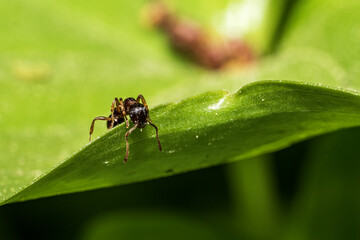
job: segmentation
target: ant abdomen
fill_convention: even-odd
[[[123,116],[122,118],[122,116],[117,110],[116,108],[114,111],[114,120],[113,127],[114,127],[124,122],[125,120]],[[110,129],[111,129],[111,125],[112,121],[110,120],[108,120],[107,123],[107,128]],[[108,118],[110,118],[111,120],[112,115],[111,113]]]

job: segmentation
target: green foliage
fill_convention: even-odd
[[[117,236],[150,239],[161,236],[169,238],[233,239],[355,239],[358,234],[359,198],[358,149],[359,129],[343,130],[306,141],[301,149],[288,148],[289,155],[281,157],[271,153],[312,137],[340,129],[359,126],[360,120],[359,100],[360,78],[360,5],[358,0],[305,0],[301,1],[271,0],[267,1],[207,0],[165,1],[178,13],[196,20],[209,31],[222,29],[223,20],[235,13],[242,4],[252,4],[260,9],[261,23],[252,27],[244,37],[263,53],[276,49],[238,72],[208,72],[190,64],[173,52],[164,36],[141,21],[141,11],[147,0],[70,1],[14,0],[0,3],[0,205],[68,193],[73,193],[143,181],[147,182],[85,193],[0,206],[0,239],[13,239],[33,236],[17,226],[25,226],[41,239],[41,231],[50,231],[59,238],[67,239],[75,234],[84,239],[102,239]],[[159,128],[163,151],[158,152],[154,129],[148,126],[141,132],[137,130],[130,137],[130,157],[127,164],[122,163],[125,152],[125,125],[118,126],[87,145],[89,126],[93,117],[108,114],[113,97],[135,97],[140,93],[144,95],[149,105],[151,118]],[[272,164],[281,158],[291,165],[300,159],[304,168],[299,174],[293,196],[286,202],[279,192]],[[190,171],[231,162],[226,167],[201,170],[206,171],[224,170],[223,176],[196,171],[189,179]],[[106,130],[104,123],[97,123],[94,139]],[[146,181],[186,172],[186,174],[155,181]],[[285,182],[294,181],[293,176],[287,175]],[[294,174],[291,168],[282,171]],[[176,200],[185,204],[175,205]],[[177,211],[166,209],[175,207]]]
[[[114,236],[120,236],[123,238],[131,240],[135,240],[140,238],[146,240],[169,239],[179,240],[186,239],[207,239],[211,240],[222,239],[221,235],[216,229],[212,229],[208,226],[192,218],[179,213],[173,212],[150,211],[142,209],[141,211],[136,211],[128,212],[120,211],[112,213],[108,213],[100,216],[91,222],[85,227],[86,231],[84,234],[82,239],[87,240],[93,240],[105,238],[108,239],[114,239]],[[142,230],[138,231],[140,227]]]
[[[360,151],[358,147],[358,141],[360,134],[359,128],[329,134],[313,140],[310,148],[307,154],[307,160],[312,164],[306,165],[303,184],[300,189],[297,203],[291,216],[293,220],[290,224],[288,236],[298,236],[303,239],[333,239],[352,238],[360,235],[360,230],[358,225],[360,193],[357,188],[357,184],[360,180],[360,176],[358,172],[360,165],[358,158]]]
[[[219,164],[267,153],[287,146],[293,143],[316,135],[346,127],[358,126],[360,122],[360,101],[357,95],[330,89],[303,84],[287,82],[258,82],[244,87],[237,93],[232,95],[224,91],[205,94],[184,100],[176,104],[164,105],[154,109],[151,113],[153,119],[158,125],[163,146],[163,152],[158,152],[154,128],[148,127],[143,132],[137,131],[131,135],[130,145],[131,153],[129,161],[126,165],[122,164],[125,148],[124,135],[126,131],[124,123],[87,146],[29,186],[4,202],[10,202],[117,185],[141,181]]]
[[[148,28],[141,22],[139,13],[147,1],[67,1],[0,1],[0,135],[0,205],[48,196],[114,186],[162,177],[257,156],[275,151],[320,134],[359,125],[360,121],[358,93],[360,74],[359,54],[360,50],[360,4],[357,0],[338,1],[312,0],[298,1],[288,17],[274,47],[276,52],[261,59],[253,66],[236,73],[210,73],[185,62],[172,52],[163,36],[158,32]],[[272,229],[287,229],[286,239],[331,237],[348,235],[351,240],[358,210],[358,193],[350,186],[358,180],[355,160],[359,132],[350,130],[345,133],[338,133],[316,140],[307,156],[310,172],[302,177],[306,179],[287,224],[279,225],[277,209],[266,202],[274,201],[267,187],[271,187],[266,178],[269,170],[260,158],[251,159],[241,167],[232,169],[233,181],[234,193],[239,185],[245,190],[237,198],[249,217],[241,226],[252,236],[271,236]],[[146,97],[152,118],[159,128],[164,152],[158,152],[154,129],[147,127],[142,132],[136,131],[130,137],[130,158],[127,164],[123,165],[125,128],[122,124],[84,147],[88,138],[89,124],[94,116],[109,114],[112,98],[134,96],[141,93]],[[239,1],[168,1],[174,8],[199,21],[208,28],[229,10],[229,4]],[[260,28],[251,31],[249,39],[255,38],[256,48],[266,50],[287,2],[273,0]],[[124,216],[115,215],[95,221],[93,231],[87,233],[89,237],[103,236],[124,222]],[[188,224],[182,225],[175,216],[168,228],[188,229]],[[105,126],[96,125],[95,136],[105,131]],[[286,79],[294,81],[264,81],[252,83],[264,79]],[[329,228],[327,224],[334,212],[336,220]],[[341,224],[348,218],[349,223],[342,232]],[[261,226],[265,232],[257,233],[254,226]],[[252,191],[253,183],[263,187],[264,191],[259,188]],[[169,216],[158,215],[159,223]],[[151,225],[145,214],[141,221]],[[258,218],[264,212],[266,217]]]
[[[115,96],[122,97],[135,96],[140,93],[145,96],[151,108],[160,103],[174,102],[185,97],[225,88],[230,91],[236,91],[248,81],[231,74],[215,74],[204,71],[182,61],[172,52],[163,36],[153,29],[146,28],[140,21],[140,11],[147,1],[109,1],[105,4],[85,1],[55,1],[47,2],[36,0],[30,4],[21,0],[9,2],[1,2],[0,26],[2,30],[0,49],[0,102],[1,106],[0,125],[1,136],[0,141],[0,150],[2,154],[0,158],[0,199],[5,199],[30,183],[36,178],[48,171],[86,144],[89,125],[94,116],[107,114],[112,100]],[[206,5],[209,12],[197,11],[196,18],[204,22],[209,17],[209,13],[218,14],[221,0],[213,4],[200,3],[199,7]],[[179,3],[174,4],[189,15],[191,9],[184,0],[183,5]],[[98,127],[95,135],[106,130]]]

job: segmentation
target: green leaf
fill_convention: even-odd
[[[360,176],[358,171],[360,164],[358,157],[360,154],[358,143],[360,135],[360,128],[340,131],[319,137],[310,141],[310,148],[306,155],[306,163],[302,176],[303,182],[298,193],[299,199],[295,202],[289,223],[286,239],[333,239],[352,238],[359,235],[358,218],[360,214],[359,201],[360,203],[360,194],[357,183],[360,183]]]
[[[144,27],[139,20],[139,12],[147,1],[108,1],[106,5],[99,1],[50,1],[34,0],[30,4],[24,0],[0,2],[0,26],[2,30],[0,43],[0,198],[6,200],[43,174],[47,172],[85,144],[90,121],[94,116],[107,114],[112,97],[135,96],[142,92],[150,105],[153,119],[159,126],[165,152],[174,151],[177,143],[166,131],[169,119],[159,114],[168,107],[177,113],[170,105],[152,109],[157,104],[172,102],[207,91],[222,89],[235,91],[245,84],[262,79],[288,79],[359,90],[360,69],[358,61],[359,43],[359,2],[354,0],[343,1],[340,5],[333,1],[316,0],[312,1],[300,1],[287,22],[287,27],[277,53],[261,60],[254,67],[240,73],[210,73],[199,69],[183,61],[170,51],[167,42],[159,32]],[[293,121],[280,131],[297,131],[297,138],[268,143],[263,141],[279,137],[266,122],[246,122],[251,127],[263,124],[264,131],[251,133],[247,130],[229,141],[235,146],[234,141],[239,138],[246,142],[234,151],[226,151],[219,148],[210,149],[221,160],[208,162],[204,160],[203,165],[197,165],[190,151],[184,151],[189,157],[183,164],[193,169],[227,161],[226,157],[235,154],[250,156],[274,150],[296,141],[337,128],[357,125],[345,121],[311,135],[307,128],[318,129],[318,125],[304,126],[305,122],[299,125],[295,118],[300,115],[306,118],[310,112],[292,114],[290,120],[285,118],[276,122]],[[114,185],[113,175],[106,176],[92,187],[83,187],[88,175],[81,183],[63,183],[59,177],[57,189],[27,195],[26,199],[105,186]],[[210,6],[204,0],[198,6],[209,6],[207,11],[198,11],[198,7],[190,7],[184,0],[175,4],[186,13],[195,13],[195,18],[203,22],[216,20],[216,4]],[[136,158],[139,153],[146,150],[152,158],[162,156],[171,159],[174,154],[157,152],[155,140],[145,138],[144,145],[132,144],[130,158]],[[117,148],[116,156],[120,161],[123,155],[123,138],[118,134],[113,143]],[[203,118],[198,116],[185,119],[178,115],[171,125],[186,120],[190,128]],[[154,133],[148,128],[143,132],[133,134],[131,139]],[[269,89],[257,88],[257,97],[262,99]],[[219,100],[225,93],[209,93],[209,99]],[[265,145],[251,146],[247,140],[253,138]],[[74,161],[77,154],[59,166],[59,170]],[[218,136],[208,135],[203,147]],[[337,121],[329,113],[323,122]],[[135,174],[143,175],[140,180],[150,178],[148,172]],[[116,184],[131,182],[129,177],[121,183],[116,177]],[[347,103],[333,101],[335,107]],[[245,102],[240,109],[251,108]],[[95,134],[105,131],[103,125]],[[116,129],[120,134],[124,134],[125,130]],[[107,160],[97,159],[100,164]],[[317,99],[323,103],[328,99]],[[188,117],[193,112],[185,112]],[[277,110],[286,107],[279,105]],[[119,173],[116,167],[113,172]],[[194,111],[192,107],[186,111]],[[129,165],[136,161],[130,160]],[[334,106],[326,105],[328,109]],[[143,149],[142,145],[150,147]],[[91,167],[84,164],[84,168]]]
[[[131,240],[142,239],[146,240],[169,239],[179,240],[186,239],[208,239],[210,240],[223,239],[224,232],[215,229],[204,219],[199,220],[193,216],[182,213],[175,212],[153,211],[155,210],[150,211],[147,209],[125,211],[121,211],[106,213],[96,217],[84,226],[84,233],[81,238],[82,240],[103,239],[113,239],[114,236],[120,236],[123,238]]]
[[[340,2],[336,0],[308,0],[306,1],[297,1],[295,8],[287,21],[283,36],[277,47],[277,52],[264,60],[257,69],[252,77],[256,79],[288,79],[296,81],[309,82],[330,86],[353,89],[360,89],[360,64],[359,60],[360,44],[360,16],[358,13],[360,10],[360,2],[356,0],[348,0]]]
[[[212,92],[186,99],[178,103],[160,106],[151,110],[151,117],[158,126],[163,147],[163,152],[158,152],[154,128],[146,127],[143,132],[135,131],[130,137],[130,156],[127,164],[122,163],[125,151],[124,135],[127,130],[123,124],[113,129],[78,152],[30,185],[14,195],[3,199],[2,204],[48,196],[142,181],[247,158],[283,148],[293,143],[313,136],[343,128],[360,125],[360,102],[357,94],[304,84],[290,82],[269,81],[253,83],[244,87],[236,94],[230,94],[226,91]]]

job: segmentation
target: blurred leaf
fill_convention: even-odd
[[[360,136],[360,128],[345,130],[323,136],[312,140],[311,147],[307,154],[307,162],[305,174],[303,177],[303,184],[294,205],[294,211],[291,216],[290,229],[285,239],[358,239],[360,236],[359,221],[360,211],[359,205],[360,199],[360,192],[358,186],[360,179],[359,168],[360,170],[360,160],[359,162],[360,151],[358,144]]]
[[[136,131],[130,136],[130,156],[127,164],[122,163],[125,151],[124,135],[126,130],[123,124],[101,137],[78,152],[33,183],[13,196],[9,195],[3,199],[2,204],[10,202],[19,201],[54,195],[136,182],[170,175],[250,157],[279,149],[301,140],[320,134],[342,128],[360,125],[360,103],[358,95],[326,88],[289,82],[273,82],[269,81],[251,84],[241,89],[238,93],[231,95],[224,91],[208,93],[173,104],[164,105],[151,111],[151,116],[160,129],[160,136],[163,146],[163,152],[158,152],[155,136],[155,131],[151,126],[146,128],[144,132]]]
[[[169,239],[200,239],[209,239],[213,240],[218,239],[225,239],[215,229],[199,219],[174,212],[160,212],[144,210],[140,211],[137,210],[133,211],[119,211],[101,215],[92,220],[87,224],[85,226],[83,235],[81,239],[85,240],[108,239],[125,239],[129,240],[134,239],[154,240]]]
[[[277,206],[276,190],[273,183],[274,181],[271,169],[271,157],[267,154],[266,154],[227,165],[228,169],[231,191],[232,201],[234,204],[234,211],[237,217],[235,222],[238,228],[248,237],[245,238],[258,239],[277,239],[280,231],[279,218],[279,206]]]
[[[360,2],[356,0],[346,0],[340,2],[336,0],[306,0],[297,2],[285,25],[282,39],[279,40],[276,53],[264,59],[259,66],[253,77],[256,79],[289,79],[289,80],[310,82],[338,87],[353,89],[360,89],[360,44],[360,16],[358,13],[360,10]]]

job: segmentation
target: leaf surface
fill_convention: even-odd
[[[254,83],[243,87],[239,92],[232,94],[225,91],[212,92],[186,99],[178,103],[163,105],[151,110],[151,117],[160,130],[160,138],[164,149],[160,153],[157,148],[154,129],[148,126],[141,132],[136,130],[130,137],[130,156],[127,164],[122,163],[125,151],[124,135],[126,131],[124,124],[119,125],[78,152],[30,185],[13,196],[7,199],[3,203],[26,200],[41,197],[137,182],[216,165],[250,157],[276,150],[310,137],[342,128],[360,125],[360,105],[359,96],[355,94],[316,86],[291,82],[268,81]]]

